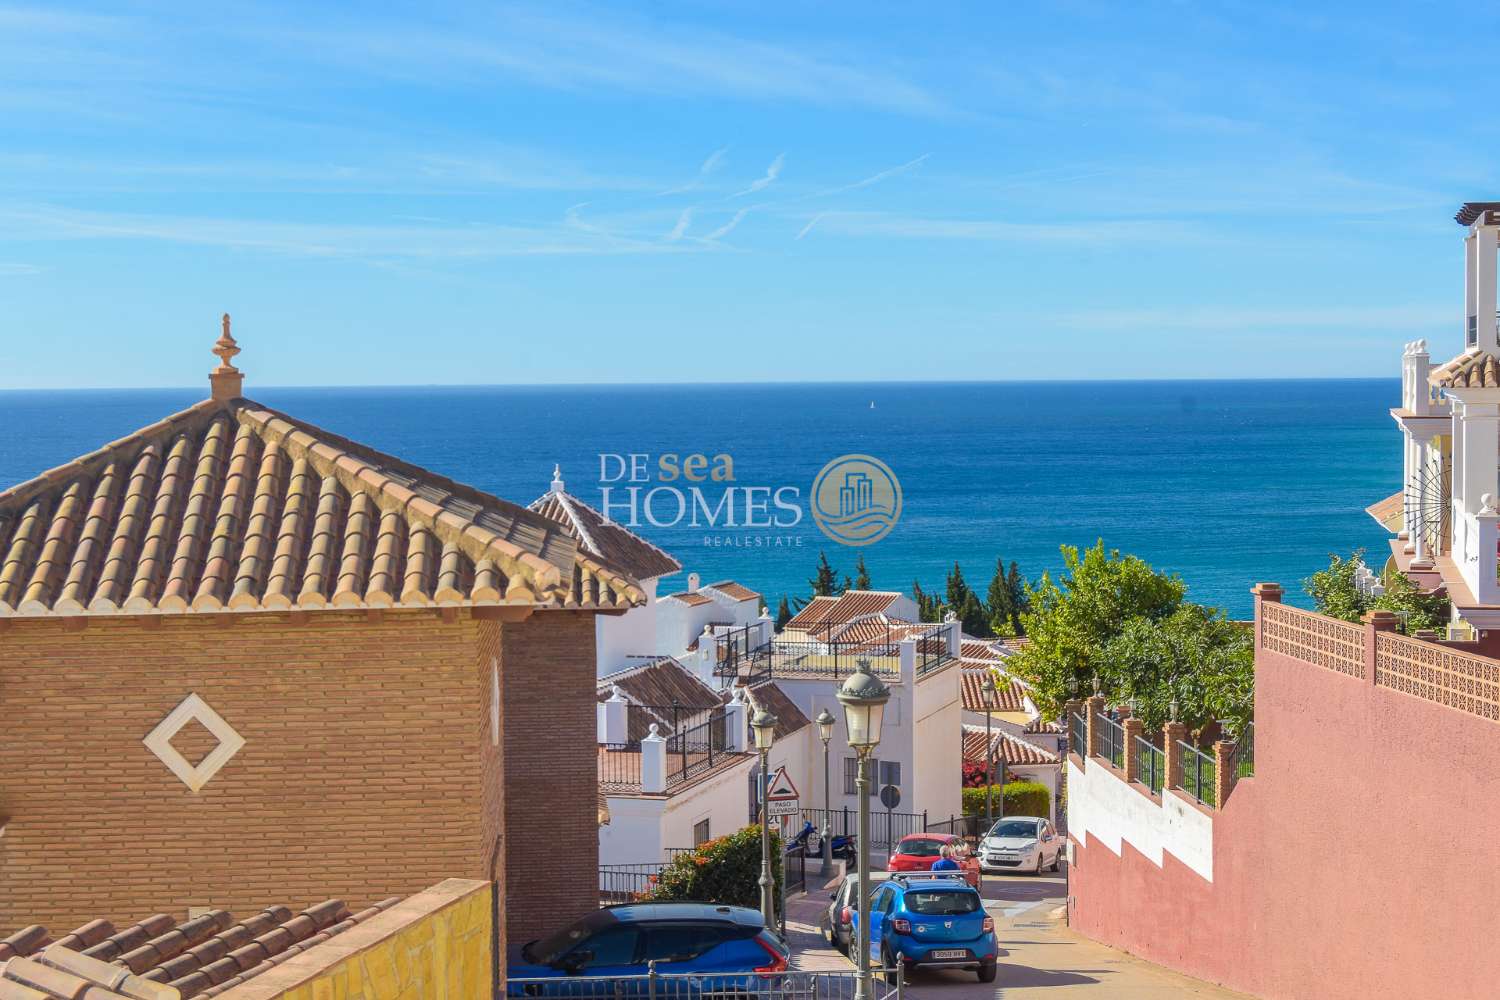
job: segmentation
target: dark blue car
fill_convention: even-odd
[[[894,876],[872,892],[870,905],[871,923],[871,950],[884,968],[893,969],[898,961],[904,963],[908,973],[918,967],[942,967],[974,970],[982,983],[995,980],[999,950],[992,917],[985,913],[979,893],[967,884],[960,872],[948,877],[924,873],[920,876]],[[852,935],[858,939],[858,916],[855,912]]]
[[[646,975],[653,960],[660,975],[696,974],[677,994],[710,991],[755,989],[765,975],[785,972],[790,950],[775,933],[767,929],[759,911],[741,907],[698,903],[630,903],[604,908],[545,938],[528,943],[512,954],[508,963],[508,996],[574,996],[581,977],[608,977],[617,981],[611,996],[633,996],[637,984],[641,995],[646,994],[647,981],[628,978]]]

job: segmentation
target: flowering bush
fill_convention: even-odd
[[[697,901],[758,908],[760,904],[759,880],[761,867],[760,827],[748,826],[737,832],[705,842],[692,852],[679,855],[661,871],[649,896],[651,901]],[[782,848],[780,838],[773,828],[771,839],[772,875],[779,906]]]

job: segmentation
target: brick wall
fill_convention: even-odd
[[[597,869],[598,864],[595,636],[593,615],[576,612],[551,611],[535,614],[524,623],[503,626],[501,656],[504,713],[506,935],[512,943],[521,943],[541,936],[598,908]]]
[[[504,626],[460,614],[450,622],[429,611],[274,614],[92,619],[86,629],[61,620],[12,620],[0,630],[0,816],[11,817],[0,845],[0,933],[37,921],[60,933],[99,915],[127,922],[161,910],[183,917],[189,906],[215,906],[246,914],[268,904],[339,897],[356,909],[391,895],[409,895],[452,875],[485,879],[496,823],[498,751],[490,747],[489,661]],[[196,692],[246,739],[245,746],[197,793],[191,792],[141,743],[144,736],[190,693]],[[201,733],[185,733],[176,744],[191,757],[208,749]],[[534,669],[540,664],[519,651],[513,659]],[[592,712],[593,697],[578,697],[579,711]],[[545,623],[527,632],[547,637]]]

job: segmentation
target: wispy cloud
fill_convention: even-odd
[[[734,230],[752,209],[747,207],[739,210],[724,224],[707,235],[704,240],[711,242],[718,240],[727,235]]]
[[[28,276],[41,273],[41,268],[30,264],[14,262],[0,262],[0,277]]]
[[[728,147],[721,147],[709,155],[705,160],[701,166],[699,172],[699,177],[706,177],[713,173],[724,161],[728,151]]]
[[[693,212],[693,208],[688,208],[683,210],[672,230],[667,234],[666,239],[669,242],[674,242],[680,240],[686,233],[691,223]]]
[[[1202,236],[1189,224],[1173,220],[1093,220],[1075,223],[1027,223],[982,219],[939,218],[880,212],[829,211],[815,217],[819,230],[846,236],[936,240],[958,240],[1026,243],[1054,243],[1081,240],[1085,235],[1092,244],[1130,242],[1186,242]],[[802,235],[813,226],[809,223]]]
[[[738,197],[759,192],[768,187],[778,179],[783,170],[785,159],[785,154],[781,153],[769,165],[764,176],[754,181],[746,188],[735,193],[732,197]]]
[[[827,213],[818,213],[809,219],[807,223],[801,228],[794,238],[799,241],[807,235]]]
[[[852,183],[819,192],[818,196],[830,196],[868,187],[890,178],[903,174],[915,169],[930,158],[930,154],[923,154],[908,162],[879,172]]]

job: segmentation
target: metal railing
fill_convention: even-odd
[[[763,635],[761,626],[757,623],[712,634],[712,640],[715,646],[715,661],[714,676],[722,678],[736,678],[744,667],[751,674],[756,673],[756,665],[767,660],[765,654],[769,641],[769,636]]]
[[[507,978],[504,991],[506,997],[556,997],[571,1000],[618,1000],[625,997],[647,1000],[722,1000],[752,998],[759,1000],[853,1000],[859,976],[856,971],[759,973],[660,973],[654,960],[644,976],[602,976],[572,975],[549,978]],[[875,980],[872,1000],[902,1000],[904,993],[904,970],[898,965],[895,969],[872,969]],[[885,981],[893,977],[894,985]]]
[[[942,666],[951,659],[948,638],[947,625],[938,625],[916,637],[916,676],[921,676]]]
[[[1077,713],[1072,713],[1069,718],[1068,725],[1069,750],[1076,753],[1082,758],[1087,758],[1088,752],[1087,731],[1085,717]]]
[[[730,756],[728,750],[726,716],[721,710],[704,722],[675,734],[668,739],[666,748],[667,758],[666,786],[670,788],[710,770]]]
[[[787,850],[783,857],[783,899],[795,893],[806,891],[807,884],[807,849],[799,844]]]
[[[637,901],[646,897],[654,887],[664,865],[659,863],[599,865],[599,893],[601,905],[607,905]]]
[[[1182,766],[1183,774],[1181,788],[1201,804],[1211,806],[1216,805],[1216,771],[1214,759],[1188,743],[1179,740],[1179,747],[1182,751],[1183,761]]]
[[[606,794],[612,791],[630,791],[639,789],[641,783],[642,765],[641,747],[638,743],[598,744],[598,789]]]
[[[1245,728],[1245,732],[1236,735],[1235,747],[1230,757],[1230,772],[1235,779],[1253,776],[1255,772],[1254,741],[1254,724],[1250,723]]]
[[[907,834],[926,832],[926,814],[886,811],[872,801],[870,820],[872,849],[889,849]],[[830,809],[827,813],[820,808],[804,808],[802,814],[804,821],[813,823],[815,830],[821,831],[826,816],[831,837],[854,836],[857,831],[857,808]]]
[[[722,712],[722,707],[718,705],[701,706],[697,707],[683,705],[679,701],[671,704],[658,705],[630,703],[627,707],[627,732],[645,734],[652,723],[659,723],[665,736],[703,724]],[[629,741],[638,745],[639,739]]]
[[[1110,761],[1113,766],[1123,770],[1124,766],[1125,743],[1123,727],[1105,714],[1097,712],[1095,721],[1100,728],[1099,747],[1101,756]]]
[[[1165,783],[1165,754],[1147,739],[1138,736],[1134,738],[1137,761],[1138,780],[1154,793],[1161,793]]]

